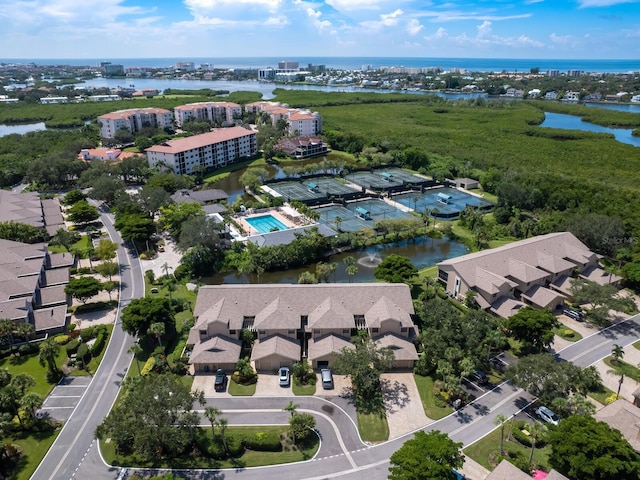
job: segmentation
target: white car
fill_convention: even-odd
[[[288,387],[290,384],[290,371],[288,367],[281,367],[279,370],[279,385],[283,387]]]
[[[558,425],[559,419],[555,413],[548,408],[544,406],[539,406],[535,411],[539,418],[545,422],[555,425]]]

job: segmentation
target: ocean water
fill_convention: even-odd
[[[277,67],[279,61],[299,62],[300,67],[305,67],[309,64],[324,65],[328,68],[339,69],[358,70],[364,68],[374,68],[398,66],[409,68],[439,67],[447,71],[453,69],[465,69],[471,72],[527,72],[536,66],[542,72],[549,70],[557,70],[564,72],[571,70],[578,70],[591,73],[619,73],[640,72],[640,59],[599,60],[585,59],[511,59],[489,58],[384,57],[293,57],[231,57],[138,58],[32,59],[0,59],[0,63],[33,63],[41,65],[55,65],[96,66],[105,61],[130,67],[143,67],[162,68],[175,66],[177,62],[193,62],[197,65],[210,64],[217,68],[249,68],[254,69],[272,67]]]

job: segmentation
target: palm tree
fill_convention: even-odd
[[[20,323],[16,328],[16,333],[24,338],[26,342],[29,342],[31,337],[35,332],[35,327],[31,324],[27,322],[23,322],[25,323]]]
[[[536,441],[544,432],[545,428],[540,422],[534,421],[528,429],[530,434],[531,444],[531,449],[529,459],[529,465],[532,461],[536,443]]]
[[[612,363],[617,364],[623,358],[625,354],[624,350],[621,346],[617,344],[613,344],[613,346],[611,352],[612,359]]]
[[[127,352],[128,353],[133,355],[135,359],[137,364],[138,374],[141,375],[140,363],[138,358],[138,354],[142,352],[143,350],[137,342],[132,344],[129,348]]]
[[[607,370],[607,374],[611,374],[619,377],[618,384],[618,386],[616,394],[616,401],[619,397],[621,387],[624,381],[624,373],[621,372],[615,369],[609,369],[611,370]]]
[[[334,222],[336,225],[337,230],[340,231],[340,227],[343,220],[342,217],[338,216],[337,215],[334,219]]]
[[[222,412],[218,407],[207,407],[204,411],[205,417],[210,421],[212,433],[212,437],[215,441],[215,426],[218,420],[218,419]]]
[[[40,395],[34,392],[27,392],[20,400],[20,405],[24,410],[28,411],[34,419],[36,410],[42,407],[44,400]]]
[[[60,344],[56,343],[53,337],[50,337],[41,343],[40,342],[39,357],[39,361],[40,365],[44,366],[46,364],[48,368],[49,374],[53,376],[59,373],[59,370],[56,363],[56,358],[58,354],[60,349]]]
[[[0,337],[6,337],[9,341],[10,350],[14,349],[13,348],[13,332],[15,331],[16,327],[15,323],[9,319],[0,319]]]
[[[501,428],[501,433],[500,454],[502,456],[504,456],[504,431],[505,425],[507,421],[508,420],[506,416],[502,414],[498,414],[494,420],[494,424],[499,425]]]
[[[160,347],[161,345],[162,347],[161,339],[162,335],[166,334],[165,333],[165,324],[161,322],[155,322],[150,325],[147,332],[149,334],[155,335],[158,341]]]
[[[221,437],[225,451],[228,455],[228,447],[226,442],[225,433],[228,426],[228,420],[222,417],[217,420],[217,425],[219,428]]]
[[[292,399],[289,403],[283,410],[284,411],[290,412],[290,413],[292,417],[297,413],[297,409],[299,408],[299,405],[295,404],[294,403]]]
[[[353,278],[358,272],[358,267],[355,265],[348,265],[346,269],[346,273],[348,274],[349,278],[349,283],[352,283],[353,279]]]

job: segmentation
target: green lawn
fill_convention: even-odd
[[[619,360],[614,363],[612,358],[610,356],[604,359],[605,364],[620,374],[624,374],[625,376],[630,378],[637,382],[640,382],[640,369],[630,364],[623,361],[624,360]]]
[[[283,450],[279,452],[271,452],[246,450],[244,454],[238,458],[227,460],[217,460],[210,458],[185,456],[170,462],[164,461],[157,462],[152,465],[139,462],[134,458],[125,457],[115,454],[113,444],[104,442],[100,443],[101,452],[106,462],[112,465],[124,465],[151,466],[162,468],[243,468],[282,464],[308,460],[316,454],[320,445],[318,439],[314,436],[309,444],[303,447],[293,446],[288,439],[284,442]],[[282,438],[287,438],[288,426],[282,425],[275,426],[232,426],[227,428],[226,437],[254,435],[260,432],[277,432]],[[210,434],[210,428],[202,426],[207,430],[206,434]]]
[[[249,385],[243,385],[236,383],[232,378],[228,384],[228,393],[233,396],[253,396],[255,393],[257,382]]]
[[[414,375],[414,379],[419,392],[425,414],[429,418],[433,420],[437,420],[445,417],[451,413],[452,409],[448,407],[441,407],[436,405],[435,400],[436,400],[433,392],[434,388],[434,379],[428,376]]]
[[[266,161],[262,157],[257,159],[240,162],[218,169],[204,176],[204,183],[214,183],[227,177],[232,172],[248,167],[255,167],[262,166],[266,165]]]
[[[305,385],[299,384],[295,381],[293,381],[292,386],[293,395],[304,396],[314,395],[316,391],[316,384],[309,384]]]
[[[612,390],[604,386],[602,386],[600,390],[593,392],[589,392],[588,395],[589,396],[598,402],[602,405],[606,405],[606,400],[617,393]]]
[[[575,342],[580,340],[583,338],[580,333],[568,327],[562,325],[553,329],[554,333],[564,339],[571,342]]]
[[[7,478],[11,480],[29,480],[50,447],[57,437],[59,430],[55,430],[44,432],[33,432],[27,435],[17,433],[9,437],[5,437],[5,441],[14,443],[22,450],[23,454],[21,458],[16,472]]]
[[[35,354],[24,356],[11,356],[0,359],[0,368],[6,368],[13,375],[24,373],[34,378],[36,385],[30,390],[44,397],[49,394],[54,385],[46,380],[46,367],[40,365],[37,352]],[[66,352],[63,345],[57,357],[57,363],[60,367],[66,360]]]
[[[500,452],[501,428],[496,428],[488,435],[463,450],[465,454],[489,470],[493,470],[497,464],[497,459]],[[531,451],[531,447],[525,446],[514,440],[508,440],[508,433],[511,426],[509,421],[505,424],[504,436],[504,449],[505,453],[512,452],[520,452],[528,460]],[[542,448],[535,448],[533,460],[545,470],[549,471],[550,467],[548,461],[549,454],[551,453],[551,447],[548,445]]]
[[[357,415],[358,430],[363,441],[375,443],[386,441],[389,436],[389,430],[387,420],[385,414],[378,414],[374,413],[368,414],[358,412]]]

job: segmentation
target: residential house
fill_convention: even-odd
[[[494,470],[487,476],[485,480],[532,480],[532,476],[524,472],[506,460],[502,460]],[[569,480],[568,478],[554,469],[553,469],[544,477],[537,477],[540,478],[545,478],[545,480]]]
[[[505,318],[514,314],[525,305],[553,311],[562,308],[566,299],[570,297],[571,282],[577,277],[601,284],[617,283],[622,279],[604,271],[599,262],[599,256],[591,251],[570,232],[558,232],[526,239],[496,248],[482,251],[443,261],[438,264],[438,279],[444,286],[450,296],[462,301],[470,290],[475,296],[476,300],[481,307]]]
[[[114,138],[117,131],[123,129],[133,134],[147,127],[160,128],[173,128],[173,115],[171,111],[165,109],[151,108],[145,108],[122,110],[105,114],[98,117],[98,122],[100,126],[100,135],[104,138]]]
[[[178,106],[174,108],[175,121],[178,127],[182,127],[185,121],[189,120],[193,120],[215,122],[227,126],[234,125],[236,118],[241,118],[242,114],[242,107],[238,104],[230,102],[199,102]]]
[[[288,155],[297,158],[307,158],[322,155],[326,155],[329,151],[328,146],[320,137],[313,135],[304,136],[288,137],[280,139],[275,145],[275,149],[283,151]]]
[[[219,168],[251,157],[257,154],[257,133],[239,126],[217,129],[208,133],[170,140],[146,149],[149,167],[164,166],[179,174],[191,174],[208,169]]]
[[[640,408],[624,399],[620,398],[612,403],[598,410],[594,416],[596,420],[606,423],[611,427],[618,430],[631,445],[636,452],[640,453]]]
[[[551,92],[547,92],[544,97],[545,100],[556,100],[558,97],[558,93],[554,91],[549,91]]]
[[[200,287],[194,311],[195,323],[189,334],[187,346],[192,349],[189,362],[194,373],[212,372],[219,368],[226,368],[239,359],[238,355],[231,363],[230,358],[239,352],[239,341],[244,328],[253,331],[256,338],[250,355],[258,371],[271,371],[283,366],[290,366],[306,357],[314,368],[323,368],[332,364],[337,352],[344,348],[354,348],[349,339],[360,330],[364,330],[382,347],[391,347],[395,357],[394,368],[411,369],[418,357],[413,341],[416,331],[412,318],[414,313],[409,287],[403,284],[375,284],[263,285],[223,285]]]
[[[113,149],[97,148],[95,149],[82,149],[78,156],[79,160],[89,161],[93,160],[110,161],[114,161],[137,156],[144,156],[133,152],[124,152],[119,149]]]

